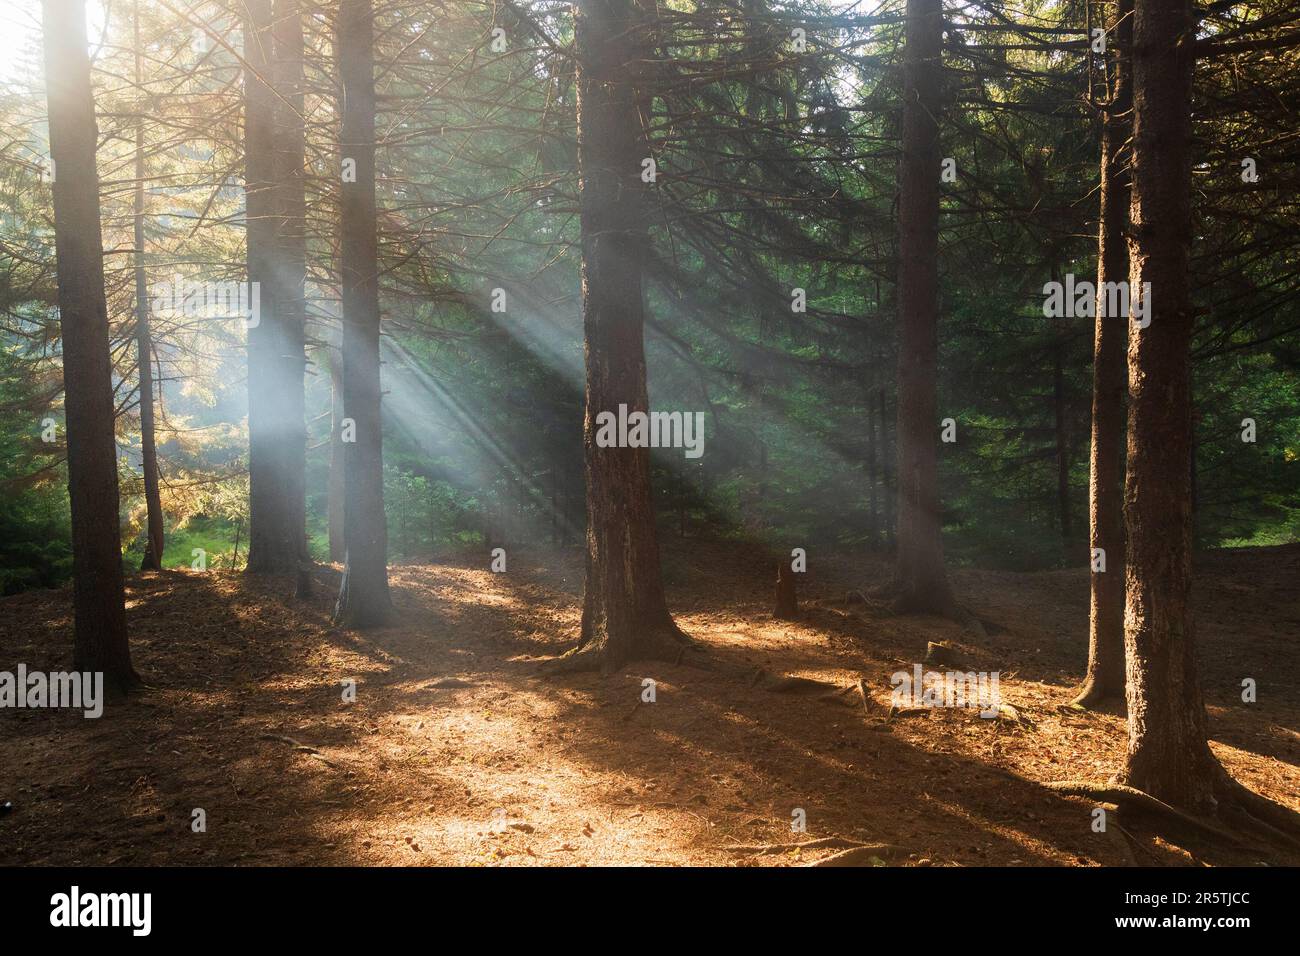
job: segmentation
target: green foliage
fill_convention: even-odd
[[[653,457],[657,502],[666,532],[757,537],[779,544],[887,547],[894,449],[895,309],[901,2],[864,12],[807,1],[744,4],[696,1],[660,5],[648,41],[656,69],[644,121],[660,177],[648,193],[649,240],[643,254],[651,405],[706,414],[705,456],[696,462],[668,450]],[[379,185],[386,506],[391,557],[413,559],[517,541],[578,541],[583,524],[581,279],[572,8],[567,4],[379,7]],[[1026,43],[1025,25],[1082,23],[1083,5],[1032,0],[998,18],[973,9],[956,20],[947,43],[943,147],[958,173],[942,190],[940,416],[957,420],[958,442],[940,446],[946,548],[951,561],[1022,569],[1081,564],[1086,538],[1092,330],[1089,319],[1049,321],[1040,313],[1044,281],[1096,273],[1097,113],[1087,99],[1099,82],[1078,54]],[[1298,54],[1286,48],[1203,60],[1197,71],[1197,188],[1193,195],[1198,538],[1203,545],[1295,540],[1300,512],[1299,191],[1291,109]],[[126,562],[138,567],[143,517],[133,331],[132,195],[123,185],[141,116],[147,148],[146,264],[149,278],[243,279],[241,63],[225,48],[196,51],[168,6],[142,0],[146,78],[134,87],[129,17],[112,16],[96,73],[108,294],[118,396]],[[37,442],[37,422],[59,412],[61,386],[47,186],[39,180],[41,91],[0,90],[0,580],[6,590],[57,583],[68,575],[68,524],[59,449]],[[244,332],[236,325],[160,313],[153,318],[168,566],[188,566],[195,546],[224,561],[247,532]],[[313,556],[327,557],[332,367],[338,344],[333,58],[329,16],[307,17],[309,156],[308,526]],[[1242,155],[1259,157],[1261,188],[1245,191],[1236,176]],[[220,4],[202,5],[217,32],[234,28]],[[808,30],[808,49],[794,56],[788,45],[792,24]],[[489,53],[485,37],[503,24],[509,49]],[[1268,0],[1240,16],[1268,19],[1281,5]],[[1259,426],[1254,445],[1239,440],[1245,417]],[[807,311],[791,311],[792,289],[806,290]],[[1208,18],[1205,31],[1223,29],[1227,12]],[[492,311],[495,289],[505,290],[506,311]]]

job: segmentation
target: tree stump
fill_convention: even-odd
[[[794,573],[786,562],[782,562],[778,567],[778,573],[775,592],[775,605],[773,616],[779,619],[791,619],[797,616],[798,610]]]

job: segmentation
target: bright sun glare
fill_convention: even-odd
[[[26,84],[36,82],[41,73],[40,31],[41,25],[41,3],[37,0],[0,0],[0,82]],[[102,0],[87,0],[88,35],[93,49],[103,25],[104,11]]]

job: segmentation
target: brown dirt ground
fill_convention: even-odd
[[[329,625],[331,569],[322,569],[316,600],[293,600],[287,581],[256,582],[228,572],[136,575],[127,586],[136,664],[151,686],[94,722],[68,711],[0,710],[0,801],[12,799],[15,811],[0,819],[0,864],[796,865],[826,856],[831,850],[796,850],[759,856],[727,848],[733,845],[786,844],[830,836],[900,845],[902,865],[1093,865],[1294,862],[1279,851],[1237,852],[1127,816],[1103,835],[1091,832],[1092,803],[1047,792],[1038,783],[1069,778],[1103,782],[1121,766],[1125,736],[1122,716],[1058,711],[1070,698],[1086,656],[1087,574],[960,571],[953,578],[970,605],[1003,629],[980,643],[982,661],[1001,671],[1001,695],[1034,722],[1032,727],[949,709],[888,721],[889,674],[922,658],[928,640],[974,641],[944,620],[898,616],[842,599],[847,589],[884,577],[883,557],[812,557],[800,584],[806,611],[795,623],[770,618],[772,564],[750,548],[674,541],[665,569],[671,603],[685,629],[708,646],[715,668],[642,662],[611,676],[540,677],[537,662],[567,648],[577,632],[581,561],[578,554],[518,553],[505,575],[465,562],[398,566],[391,571],[400,623],[364,636]],[[1257,791],[1300,811],[1300,693],[1292,679],[1300,650],[1300,546],[1204,554],[1198,564],[1198,642],[1215,752],[1233,774]],[[70,591],[28,593],[0,601],[0,669],[62,670],[70,665]],[[780,694],[750,686],[743,674],[758,667],[847,687],[865,678],[874,701]],[[1258,704],[1239,700],[1244,676],[1258,680]],[[657,680],[657,702],[638,704],[644,677]],[[191,810],[207,812],[207,833],[191,833]],[[794,808],[806,810],[807,834],[790,832]],[[343,703],[340,681],[357,680],[357,702]]]

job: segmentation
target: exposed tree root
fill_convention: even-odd
[[[1138,861],[1134,852],[1136,841],[1128,831],[1120,826],[1118,819],[1113,819],[1106,831],[1123,854],[1129,866],[1139,866]]]
[[[883,859],[907,853],[906,849],[896,845],[880,843],[865,843],[841,837],[826,837],[798,843],[748,845],[735,845],[724,847],[728,852],[749,854],[757,856],[773,855],[820,849],[840,849],[841,851],[830,856],[807,864],[809,866],[873,866],[872,858]]]
[[[1098,684],[1089,681],[1082,686],[1076,696],[1064,709],[1079,711],[1091,711],[1095,710],[1122,716],[1128,712],[1123,688],[1117,693],[1108,692]]]
[[[1184,811],[1133,787],[1113,781],[1102,786],[1075,781],[1044,784],[1048,789],[1060,793],[1087,797],[1149,815],[1218,839],[1238,848],[1259,850],[1258,841],[1270,849],[1281,845],[1300,852],[1300,814],[1255,793],[1221,770],[1214,789],[1218,805],[1213,819]],[[1216,821],[1232,824],[1231,830]]]
[[[825,837],[797,843],[738,845],[731,845],[723,847],[725,851],[736,853],[747,853],[757,855],[774,855],[798,850],[859,848],[869,845],[862,842],[840,837]]]
[[[659,661],[705,669],[710,667],[709,657],[703,645],[687,635],[674,625],[672,629],[643,635],[636,641],[632,650],[617,661],[612,660],[606,640],[592,641],[577,646],[559,657],[542,662],[537,670],[544,676],[597,672],[607,675],[634,661]]]
[[[986,622],[950,595],[923,595],[901,588],[896,581],[875,589],[872,593],[874,598],[887,602],[890,612],[897,615],[920,614],[934,614],[956,622],[966,631],[982,639],[987,638],[991,627],[995,631],[1002,630],[998,625],[988,622],[990,627],[986,627]]]
[[[877,865],[876,860],[882,860],[907,852],[904,848],[888,844],[871,844],[844,850],[822,859],[806,864],[812,867],[856,867]]]
[[[1224,771],[1218,789],[1226,811],[1238,815],[1241,823],[1254,828],[1273,840],[1300,851],[1300,815],[1286,807],[1256,793],[1232,778]]]
[[[852,695],[858,694],[864,709],[870,710],[872,703],[863,681],[842,687],[816,679],[794,676],[776,676],[758,667],[750,675],[747,681],[748,687],[757,688],[773,693],[791,694],[808,697],[849,707],[857,707]]]
[[[1080,781],[1063,781],[1043,784],[1048,789],[1061,794],[1086,797],[1102,802],[1114,804],[1122,810],[1126,808],[1170,821],[1206,835],[1212,836],[1239,847],[1247,845],[1241,836],[1199,816],[1188,813],[1135,788],[1114,782],[1103,785],[1098,785]]]

